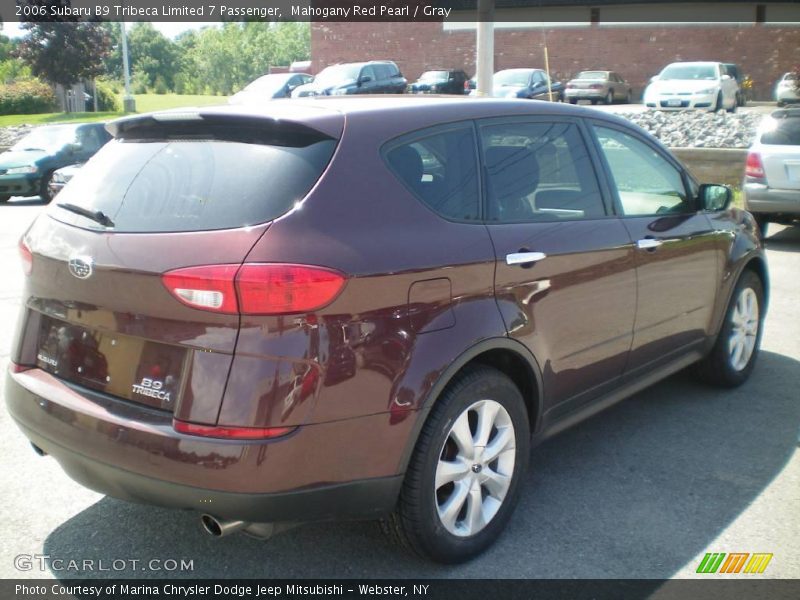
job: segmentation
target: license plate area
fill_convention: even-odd
[[[680,107],[682,104],[682,100],[678,99],[668,99],[666,105],[672,107]]]
[[[785,161],[785,167],[788,179],[793,182],[800,182],[800,161]]]
[[[188,350],[181,347],[73,324],[43,315],[39,333],[36,362],[38,367],[64,380],[134,402],[172,412],[179,398]]]

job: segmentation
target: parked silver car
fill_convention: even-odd
[[[761,125],[755,142],[749,149],[743,186],[746,209],[754,215],[764,236],[769,222],[789,223],[800,218],[800,108],[775,110],[770,117],[765,118]]]
[[[592,70],[581,72],[566,84],[565,99],[574,105],[581,99],[590,100],[593,105],[602,100],[605,104],[612,104],[616,102],[622,102],[631,103],[633,99],[632,89],[629,83],[623,79],[620,75],[613,71]]]

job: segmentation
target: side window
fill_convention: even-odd
[[[532,77],[532,82],[534,86],[546,84],[546,80],[544,76],[541,72],[535,72]]]
[[[359,78],[361,80],[367,77],[369,77],[371,81],[376,81],[376,74],[372,66],[366,66],[362,68]]]
[[[694,212],[694,202],[686,193],[681,173],[657,151],[645,143],[632,136],[617,130],[598,126],[594,128],[613,177],[623,214],[629,216],[644,215],[677,214]]]
[[[390,78],[388,66],[384,64],[377,64],[372,66],[373,71],[375,75],[375,81],[382,81]]]
[[[98,131],[93,128],[83,128],[78,131],[77,137],[77,141],[81,146],[84,151],[93,153],[99,150],[103,144],[101,141]]]
[[[498,222],[553,221],[604,217],[605,211],[593,166],[577,126],[572,123],[555,123],[551,122],[527,123],[515,122],[481,127],[480,134],[485,166],[489,221]]]
[[[397,177],[425,204],[445,218],[456,220],[476,220],[480,218],[479,195],[477,173],[477,161],[472,127],[467,126],[419,137],[394,147],[385,154],[388,165]]]

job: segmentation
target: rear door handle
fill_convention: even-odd
[[[539,252],[519,252],[506,255],[506,261],[507,265],[526,265],[535,263],[546,258],[546,254]]]
[[[653,250],[657,248],[663,244],[662,240],[651,238],[645,238],[637,241],[636,246],[640,249]]]

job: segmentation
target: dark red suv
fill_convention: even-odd
[[[510,520],[532,444],[690,364],[707,380],[731,387],[745,381],[754,366],[767,299],[767,266],[752,216],[730,206],[729,188],[699,184],[655,139],[620,118],[577,107],[509,100],[377,97],[278,101],[265,108],[225,107],[127,117],[108,125],[114,139],[84,167],[22,237],[20,247],[28,280],[6,393],[10,413],[38,450],[51,455],[81,484],[119,498],[205,512],[204,525],[217,536],[239,529],[265,536],[279,523],[338,518],[384,518],[385,529],[416,551],[437,561],[463,561],[487,547]]]

